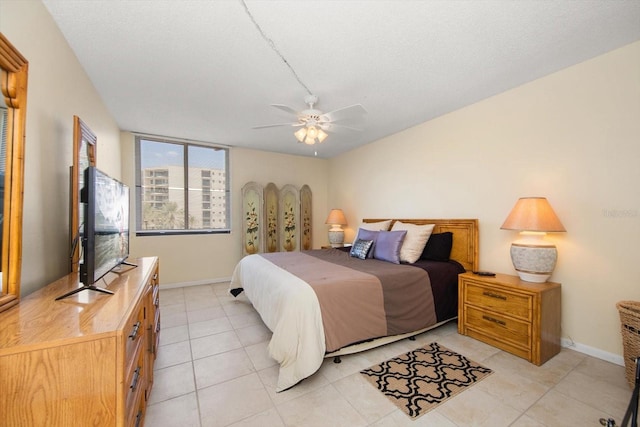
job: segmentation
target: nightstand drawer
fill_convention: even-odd
[[[490,335],[484,334],[483,331],[480,331],[470,328],[467,331],[466,335],[498,348],[525,359],[531,362],[532,354],[531,349],[522,348],[521,346],[515,345],[508,341],[502,340],[501,338]]]
[[[526,295],[518,294],[506,291],[497,287],[491,287],[470,282],[468,282],[464,297],[464,303],[493,310],[500,313],[510,315],[527,321],[531,321],[532,305],[533,303],[531,295]]]
[[[526,348],[530,348],[531,324],[506,317],[490,312],[483,311],[470,306],[465,309],[465,321],[468,328],[480,331],[484,334],[493,336],[501,339],[510,341]]]

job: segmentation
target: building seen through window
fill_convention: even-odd
[[[144,137],[136,137],[137,171],[136,188],[137,232],[141,234],[195,232],[228,232],[230,228],[229,219],[229,211],[228,148]]]

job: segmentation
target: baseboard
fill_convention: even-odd
[[[624,367],[624,360],[623,356],[611,353],[592,347],[583,344],[577,343],[567,338],[561,338],[561,346],[577,351],[584,354],[616,364]]]
[[[167,284],[163,283],[159,284],[161,289],[168,289],[188,287],[195,286],[205,285],[218,283],[231,282],[231,277],[227,278],[207,279],[195,281],[187,282],[182,282]]]

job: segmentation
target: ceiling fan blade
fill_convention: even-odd
[[[323,121],[328,121],[332,122],[354,118],[358,117],[362,117],[368,113],[361,104],[356,104],[350,106],[339,109],[326,113],[321,116],[327,119]]]
[[[286,105],[278,104],[271,104],[271,106],[286,112],[295,115],[297,118],[298,114],[298,111]]]
[[[338,133],[346,131],[362,132],[364,130],[362,129],[335,123],[321,123],[320,122],[319,127],[328,132],[334,132]]]
[[[264,125],[254,126],[251,128],[256,129],[269,128],[273,127],[286,126],[296,127],[303,126],[303,123],[295,122],[291,122],[293,123],[284,123],[274,124]]]

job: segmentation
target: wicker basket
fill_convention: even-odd
[[[636,358],[640,356],[640,302],[634,301],[619,301],[616,305],[619,311],[621,322],[621,329],[623,344],[623,353],[626,371],[626,377],[629,384],[633,389],[635,383],[636,366],[635,363]]]

